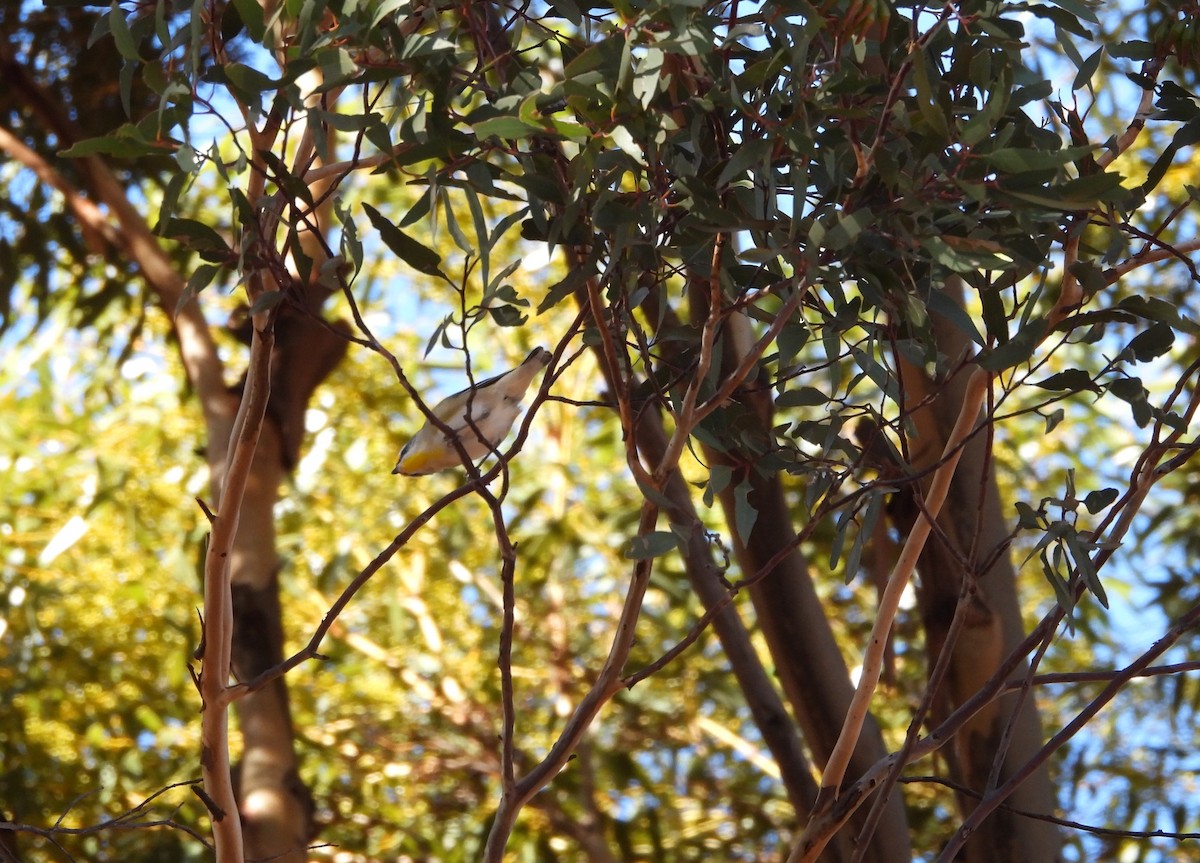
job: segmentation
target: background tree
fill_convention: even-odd
[[[879,4],[540,6],[250,2],[3,9],[4,268],[9,329],[7,491],[8,656],[2,672],[16,708],[3,733],[13,820],[89,860],[200,856],[209,831],[219,860],[304,859],[316,834],[358,859],[501,859],[506,849],[545,859],[736,858],[1024,860],[1090,856],[1095,849],[1053,816],[1078,796],[1076,776],[1126,772],[1144,760],[1135,752],[1089,767],[1087,743],[1067,754],[1058,786],[1049,766],[1083,727],[1118,738],[1139,727],[1095,715],[1145,674],[1161,689],[1137,694],[1184,721],[1196,696],[1184,663],[1146,671],[1194,625],[1198,607],[1186,577],[1188,463],[1195,451],[1194,199],[1183,158],[1200,125],[1191,79],[1200,33],[1189,5],[1154,7],[1110,38],[1087,6],[967,3],[930,9]],[[556,357],[514,441],[480,466],[421,481],[386,477],[397,444],[429,414],[425,394],[512,364],[537,343]],[[1182,850],[1197,812],[1171,789],[1185,764],[1164,748],[1105,841],[1164,857]],[[1134,597],[1166,600],[1153,637],[1119,650],[1108,608],[1138,561],[1118,549],[1137,532],[1175,542]],[[1063,74],[1029,44],[1046,37],[1073,68]],[[205,590],[200,626],[192,615],[196,546]],[[80,769],[98,772],[100,793],[79,801]],[[174,832],[121,831],[151,821]]]

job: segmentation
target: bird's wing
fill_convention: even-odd
[[[498,386],[504,400],[510,403],[519,401],[524,395],[537,372],[550,363],[551,353],[540,347],[534,349],[520,365],[506,372],[478,382],[472,387],[465,388],[443,399],[434,409],[435,414],[457,434],[471,427],[467,420],[468,405],[473,423],[479,424],[493,412],[494,405],[483,407],[483,395],[493,395],[484,391]]]
[[[457,436],[470,429],[473,422],[477,427],[492,414],[491,408],[482,408],[476,404],[471,406],[471,420],[469,423],[467,417],[466,405],[464,405],[462,414],[453,418],[453,422],[446,423]]]

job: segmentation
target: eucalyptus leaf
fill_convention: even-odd
[[[381,238],[391,251],[419,272],[434,275],[444,275],[440,269],[441,257],[438,253],[411,237],[384,217],[381,213],[369,204],[364,202],[363,206],[371,222],[380,233]]]
[[[677,537],[672,531],[652,531],[652,532],[632,538],[622,550],[625,557],[638,560],[656,558],[675,550],[680,543]]]

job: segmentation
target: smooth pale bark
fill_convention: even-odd
[[[304,434],[304,419],[311,396],[346,353],[348,342],[342,336],[348,329],[344,322],[326,323],[321,314],[331,290],[297,280],[287,285],[288,297],[275,322],[275,341],[271,361],[271,391],[266,424],[247,489],[232,564],[234,623],[232,660],[234,675],[243,682],[284,661],[284,640],[278,581],[280,565],[276,551],[275,506],[287,474],[299,461]],[[243,748],[235,773],[247,858],[302,863],[308,859],[307,844],[316,834],[313,799],[300,777],[286,678],[281,676],[234,702]],[[315,275],[329,258],[322,238],[329,221],[333,197],[324,195],[332,179],[312,183],[313,198],[324,202],[314,211],[306,212],[298,241]],[[305,125],[294,159],[306,169],[315,158],[315,137],[323,134],[332,149],[332,131]],[[314,69],[297,82],[307,92],[314,93],[323,81]],[[283,244],[270,235],[265,239],[273,251]],[[309,105],[337,95],[309,96]]]
[[[311,798],[298,778],[286,684],[282,677],[234,702],[241,739],[241,756],[234,771],[239,813],[242,819],[247,860],[269,856],[287,863],[300,863],[307,859],[306,845],[313,834]],[[283,660],[283,643],[277,584],[278,559],[276,554],[273,509],[284,476],[277,425],[267,422],[264,427],[243,501],[242,517],[231,557],[231,571],[234,620],[232,659],[234,676],[242,681]],[[209,454],[210,464],[224,464],[217,449]],[[214,473],[214,493],[221,480],[219,473]]]
[[[347,342],[316,319],[327,292],[295,288],[297,301],[308,303],[311,314],[295,313],[281,315],[276,324],[276,342],[272,360],[269,414],[244,499],[241,525],[235,542],[232,563],[234,617],[233,668],[236,679],[246,681],[284,660],[284,642],[279,593],[274,510],[286,473],[298,461],[303,434],[303,418],[312,394],[345,353]],[[315,834],[312,798],[300,778],[286,680],[283,676],[233,702],[243,743],[235,773],[240,811],[243,819],[247,858],[299,863],[307,859],[306,845]],[[223,457],[210,457],[210,464],[223,464]]]
[[[813,584],[806,561],[797,549],[792,519],[779,477],[766,478],[742,467],[719,498],[729,524],[736,524],[736,484],[750,482],[749,502],[758,515],[749,537],[735,536],[734,548],[740,567],[747,576],[759,573],[782,549],[792,549],[768,575],[750,588],[757,618],[776,666],[776,675],[817,762],[823,765],[835,744],[853,693],[849,673]],[[900,795],[892,797],[863,859],[883,863],[910,859],[908,826]],[[878,726],[869,718],[850,763],[850,778],[856,778],[887,754]],[[850,830],[855,834],[866,814],[863,809],[850,821]],[[706,457],[718,463],[720,454],[706,450]],[[764,418],[763,429],[770,431],[769,416]]]
[[[963,619],[960,634],[953,644],[948,674],[932,710],[937,722],[972,695],[1026,633],[1017,596],[1016,572],[1007,550],[1010,526],[1000,503],[988,433],[979,433],[966,446],[935,532],[920,558],[918,599],[925,631],[930,669],[946,646],[948,632],[957,611]],[[1032,697],[1019,704],[1018,696],[1010,693],[973,718],[946,751],[954,781],[980,795],[986,791],[1000,741],[1011,719],[1013,727],[1008,756],[997,775],[1000,783],[1041,746],[1044,737]],[[957,416],[969,369],[963,369],[945,381],[933,381],[921,370],[901,362],[905,396],[918,434],[910,440],[911,467],[919,471],[933,466]],[[1058,860],[1062,841],[1058,829],[1044,821],[1018,816],[1003,807],[990,816],[965,845],[966,860],[972,863]],[[1052,815],[1057,805],[1049,772],[1044,767],[1023,783],[1009,801],[1013,808]],[[934,329],[939,349],[952,367],[969,353],[971,344],[963,332],[943,319],[934,316]],[[915,522],[919,510],[910,495],[899,494],[889,512],[902,534]],[[973,810],[978,797],[964,792],[957,797],[964,814]],[[961,304],[962,284],[957,280],[944,289]],[[1023,663],[1013,676],[1020,678],[1028,667]]]
[[[304,412],[312,393],[345,353],[346,342],[316,319],[329,292],[293,284],[291,289],[296,308],[280,315],[275,330],[268,415],[248,481],[230,563],[234,592],[233,672],[244,680],[282,660],[283,643],[277,584],[279,564],[275,549],[274,506],[287,472],[297,461],[302,440]],[[205,454],[213,476],[212,500],[218,499],[230,434],[240,400],[240,387],[229,389],[210,326],[195,301],[177,309],[186,282],[159,245],[140,209],[131,203],[123,187],[99,155],[71,160],[86,196],[80,194],[53,165],[24,148],[31,170],[61,193],[99,253],[134,261],[157,303],[174,326],[184,367],[202,409],[208,446]],[[242,761],[235,769],[247,858],[302,863],[313,829],[311,800],[298,775],[286,686],[281,678],[234,703],[242,736]],[[80,139],[72,122],[10,55],[0,54],[5,79],[64,148]],[[303,243],[316,269],[325,258],[315,236],[308,236]],[[95,207],[97,201],[108,209],[108,216]]]

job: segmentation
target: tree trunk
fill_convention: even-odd
[[[709,447],[703,448],[709,464],[724,464],[733,469],[731,481],[718,495],[743,577],[752,577],[764,572],[777,555],[784,555],[772,569],[749,587],[756,615],[775,666],[776,675],[816,762],[823,767],[837,740],[854,691],[850,675],[812,581],[806,560],[800,552],[780,473],[765,476],[752,465]],[[862,859],[871,863],[887,863],[910,859],[908,824],[901,796],[890,799]],[[755,425],[748,433],[768,441],[772,436],[774,407],[769,388],[752,375],[733,397],[747,409],[742,421]],[[736,313],[726,318],[721,349],[722,379],[742,361],[752,341],[748,320]],[[888,754],[880,730],[869,717],[850,762],[850,778],[855,778]],[[737,528],[737,487],[748,485],[747,502],[757,515],[749,536],[741,536]],[[693,273],[691,295],[693,321],[702,321],[707,314],[706,289],[696,289],[697,276]],[[866,819],[866,809],[851,818],[851,830]],[[708,274],[700,273],[699,281],[707,284]]]
[[[935,531],[920,558],[918,595],[931,670],[944,649],[952,650],[945,684],[933,705],[934,721],[940,720],[978,690],[1012,648],[1026,636],[1018,601],[1015,570],[1008,553],[1009,528],[1001,507],[990,450],[991,436],[984,431],[972,437],[965,449]],[[953,781],[965,790],[957,796],[964,815],[974,809],[978,797],[1009,777],[1044,741],[1032,696],[1020,703],[1016,693],[997,700],[964,728],[947,754]],[[910,441],[911,469],[924,472],[936,463],[961,406],[966,369],[943,381],[934,381],[911,364],[900,363],[906,402],[918,435]],[[989,863],[1057,860],[1062,840],[1055,826],[1000,808],[968,840],[965,859],[971,863]],[[1048,770],[1041,768],[1024,782],[1009,801],[1013,808],[1052,815],[1057,803]],[[963,331],[936,315],[933,321],[939,351],[953,367],[969,353],[970,344]],[[910,493],[900,492],[889,511],[900,533],[910,530],[920,511]],[[991,777],[1002,738],[1011,721],[1012,740],[997,776]],[[944,288],[957,303],[964,302],[960,279]],[[962,617],[961,630],[951,645],[946,642],[956,613]],[[1019,678],[1028,668],[1024,663],[1013,675]],[[927,473],[921,489],[927,489],[930,477]]]
[[[327,293],[296,287],[296,299],[311,305],[310,311],[281,313],[276,325],[276,347],[272,357],[271,388],[268,413],[245,494],[231,564],[234,615],[233,670],[238,680],[248,680],[284,660],[284,635],[281,616],[274,509],[287,472],[298,460],[303,436],[303,417],[313,391],[343,357],[347,343],[315,318]],[[299,776],[286,680],[282,677],[233,703],[242,739],[242,756],[234,770],[247,859],[270,859],[290,863],[303,863],[307,858],[306,846],[316,833],[313,799]],[[214,496],[225,461],[226,446],[216,446],[208,459],[214,470]],[[210,424],[210,441],[229,442],[228,425]],[[229,424],[236,413],[235,403],[228,417]]]

